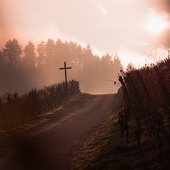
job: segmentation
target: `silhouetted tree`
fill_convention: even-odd
[[[36,61],[35,46],[34,45],[30,40],[26,46],[25,45],[24,51],[24,55],[22,61],[25,68],[35,68]]]
[[[83,65],[83,71],[90,71],[91,69],[90,68],[92,65],[92,61],[93,57],[92,50],[89,44],[83,49],[82,61]]]
[[[56,54],[55,49],[55,44],[53,40],[52,39],[48,39],[47,43],[45,45],[46,59],[46,63],[49,64],[53,64],[54,59]]]
[[[102,57],[101,62],[102,63],[101,66],[102,70],[105,76],[108,74],[109,74],[110,71],[113,66],[113,63],[112,56],[111,56],[107,53]]]
[[[10,65],[15,67],[19,65],[18,64],[21,58],[22,51],[22,47],[21,47],[16,39],[12,39],[14,40],[10,40],[6,42],[5,47],[3,50],[3,52],[4,62],[10,64]]]
[[[3,62],[3,53],[0,49],[0,64],[4,63]]]
[[[46,57],[45,48],[45,43],[43,40],[42,42],[38,44],[37,49],[38,56],[37,63],[38,67],[44,66],[45,64]]]
[[[63,65],[63,63],[65,60],[68,64],[69,62],[68,50],[65,42],[64,44],[59,38],[56,42],[55,48],[56,54],[55,58],[56,60],[56,65],[59,66]]]

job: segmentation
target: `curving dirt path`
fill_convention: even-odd
[[[71,155],[74,149],[83,136],[87,135],[89,131],[95,127],[102,119],[113,111],[114,99],[115,98],[113,94],[105,94],[103,95],[89,95],[86,99],[81,105],[78,104],[74,107],[70,106],[70,111],[68,111],[67,115],[61,119],[52,120],[45,123],[37,127],[22,135],[15,136],[0,146],[0,169],[5,170],[70,170],[70,161]]]

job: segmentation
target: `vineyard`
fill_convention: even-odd
[[[75,95],[79,93],[80,93],[79,84],[79,82],[78,82],[74,80],[68,82],[68,95],[66,92],[66,87],[65,83],[61,83],[52,85],[47,87],[45,87],[42,89],[33,89],[27,93],[23,95],[19,96],[18,93],[11,94],[7,94],[1,97],[0,100],[0,128],[5,130],[14,127],[21,125],[30,121],[36,118],[36,116],[49,111],[60,106],[70,98]]]
[[[153,64],[144,67],[140,69],[131,68],[125,72],[121,71],[121,73],[119,76],[119,80],[122,86],[121,88],[124,94],[124,98],[122,102],[123,108],[119,114],[119,119],[118,121],[120,125],[121,132],[121,136],[125,138],[127,145],[129,141],[129,132],[133,131],[136,140],[138,145],[139,151],[141,157],[145,157],[146,153],[143,148],[142,143],[146,135],[155,140],[153,144],[158,152],[159,158],[161,161],[163,150],[166,150],[170,143],[170,59],[168,58],[160,62],[155,65]],[[134,124],[130,123],[130,120],[133,120]]]

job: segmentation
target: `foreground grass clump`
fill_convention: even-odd
[[[117,114],[114,114],[103,121],[101,125],[100,125],[90,134],[88,138],[84,138],[73,154],[72,161],[72,166],[74,170],[86,170],[84,169],[91,170],[97,169],[104,170],[114,170],[141,169],[170,169],[170,154],[168,149],[164,146],[163,154],[163,158],[160,163],[159,160],[157,145],[154,141],[154,139],[152,139],[144,132],[142,140],[142,144],[144,152],[144,157],[141,159],[137,143],[134,136],[134,132],[131,130],[129,133],[129,143],[125,145],[125,139],[121,137],[120,132],[120,128],[118,123]],[[131,120],[129,124],[132,128],[134,126],[134,122]]]

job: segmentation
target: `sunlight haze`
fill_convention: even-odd
[[[107,52],[113,55],[117,52],[124,65],[126,65],[130,62],[132,62],[136,65],[142,64],[148,56],[152,56],[152,53],[160,49],[167,51],[170,45],[165,38],[168,39],[170,30],[169,24],[170,20],[169,0],[163,0],[158,1],[154,0],[70,0],[28,0],[7,0],[5,1],[1,1],[0,10],[1,19],[0,32],[1,40],[5,41],[9,39],[16,38],[21,42],[26,42],[30,40],[36,43],[38,43],[43,40],[45,41],[50,38],[56,40],[59,38],[63,40],[70,40],[75,41],[83,45],[90,44],[95,53],[101,56]],[[1,42],[0,46],[3,46],[3,42]],[[128,50],[127,54],[124,53]]]

